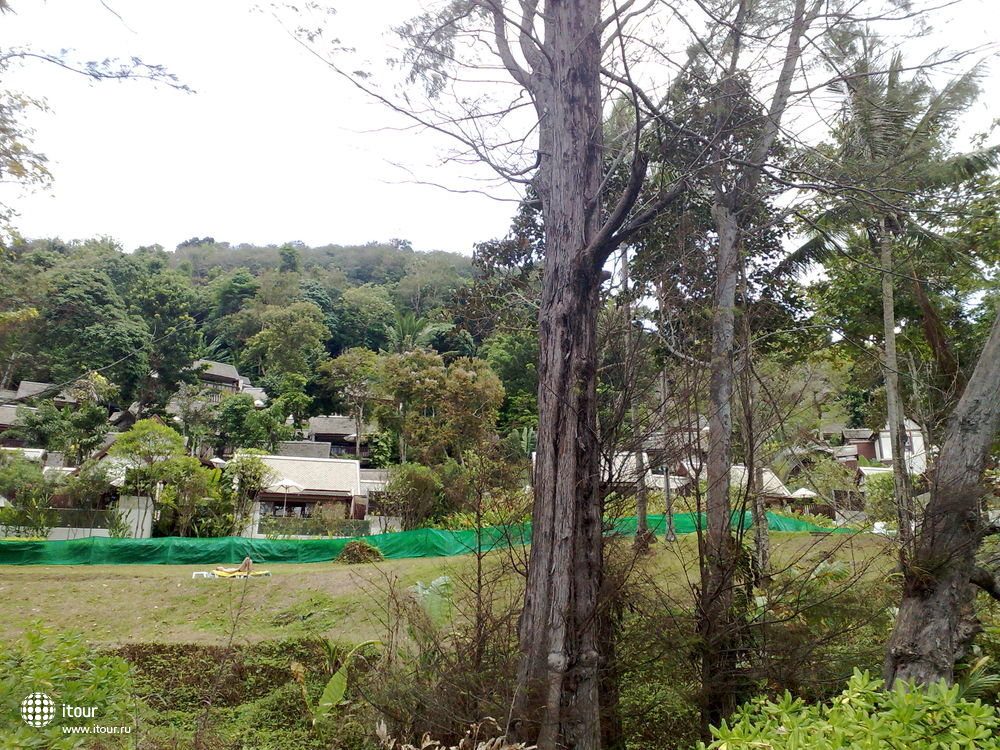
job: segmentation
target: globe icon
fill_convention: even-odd
[[[32,693],[21,701],[20,710],[22,717],[29,726],[41,728],[49,724],[55,716],[55,704],[49,696],[43,693]]]

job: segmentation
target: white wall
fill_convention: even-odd
[[[56,527],[49,530],[48,541],[55,541],[81,539],[91,537],[109,537],[109,533],[107,529],[99,529],[64,527]]]
[[[154,518],[153,502],[150,498],[143,496],[121,496],[118,502],[118,509],[123,515],[124,519],[130,528],[130,537],[142,539],[151,537]]]
[[[910,420],[906,420],[906,428],[907,446],[903,453],[908,472],[912,474],[924,474],[927,470],[927,450],[922,432],[917,425]],[[893,460],[889,431],[887,427],[879,432],[876,447],[877,458],[882,461],[889,461]]]

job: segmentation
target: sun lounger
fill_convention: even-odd
[[[243,578],[266,577],[271,577],[271,572],[267,570],[255,571],[249,573],[242,571],[231,571],[214,570],[212,571],[196,571],[192,573],[192,579],[199,578]]]

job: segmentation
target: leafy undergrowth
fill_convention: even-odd
[[[829,703],[807,704],[787,693],[777,700],[758,700],[747,705],[728,723],[712,731],[715,738],[707,750],[734,750],[738,748],[767,748],[771,750],[882,750],[889,748],[996,750],[1000,747],[1000,715],[995,707],[965,698],[959,685],[934,684],[924,690],[908,691],[902,685],[886,692],[881,680],[872,680],[867,672],[856,671],[842,694]]]

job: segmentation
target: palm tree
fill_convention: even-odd
[[[386,326],[386,334],[389,352],[401,354],[421,348],[426,348],[437,334],[449,331],[454,325],[450,323],[433,323],[407,310],[401,312],[397,310],[394,322]]]
[[[820,171],[836,188],[835,195],[812,225],[817,235],[784,262],[786,266],[805,265],[837,250],[836,235],[851,232],[865,240],[881,275],[883,346],[882,359],[901,538],[907,550],[913,517],[912,494],[903,455],[903,416],[900,399],[895,310],[895,276],[909,277],[922,312],[922,325],[940,371],[956,380],[958,368],[940,317],[927,294],[912,257],[904,266],[895,259],[897,247],[934,236],[920,221],[922,202],[935,191],[960,183],[997,163],[1000,146],[960,155],[948,155],[947,140],[951,125],[978,95],[975,70],[954,78],[937,91],[921,71],[906,79],[902,55],[893,52],[887,62],[876,39],[864,33],[833,52],[830,58],[846,73],[835,87],[843,97],[840,125],[834,130],[835,146],[820,149]]]

